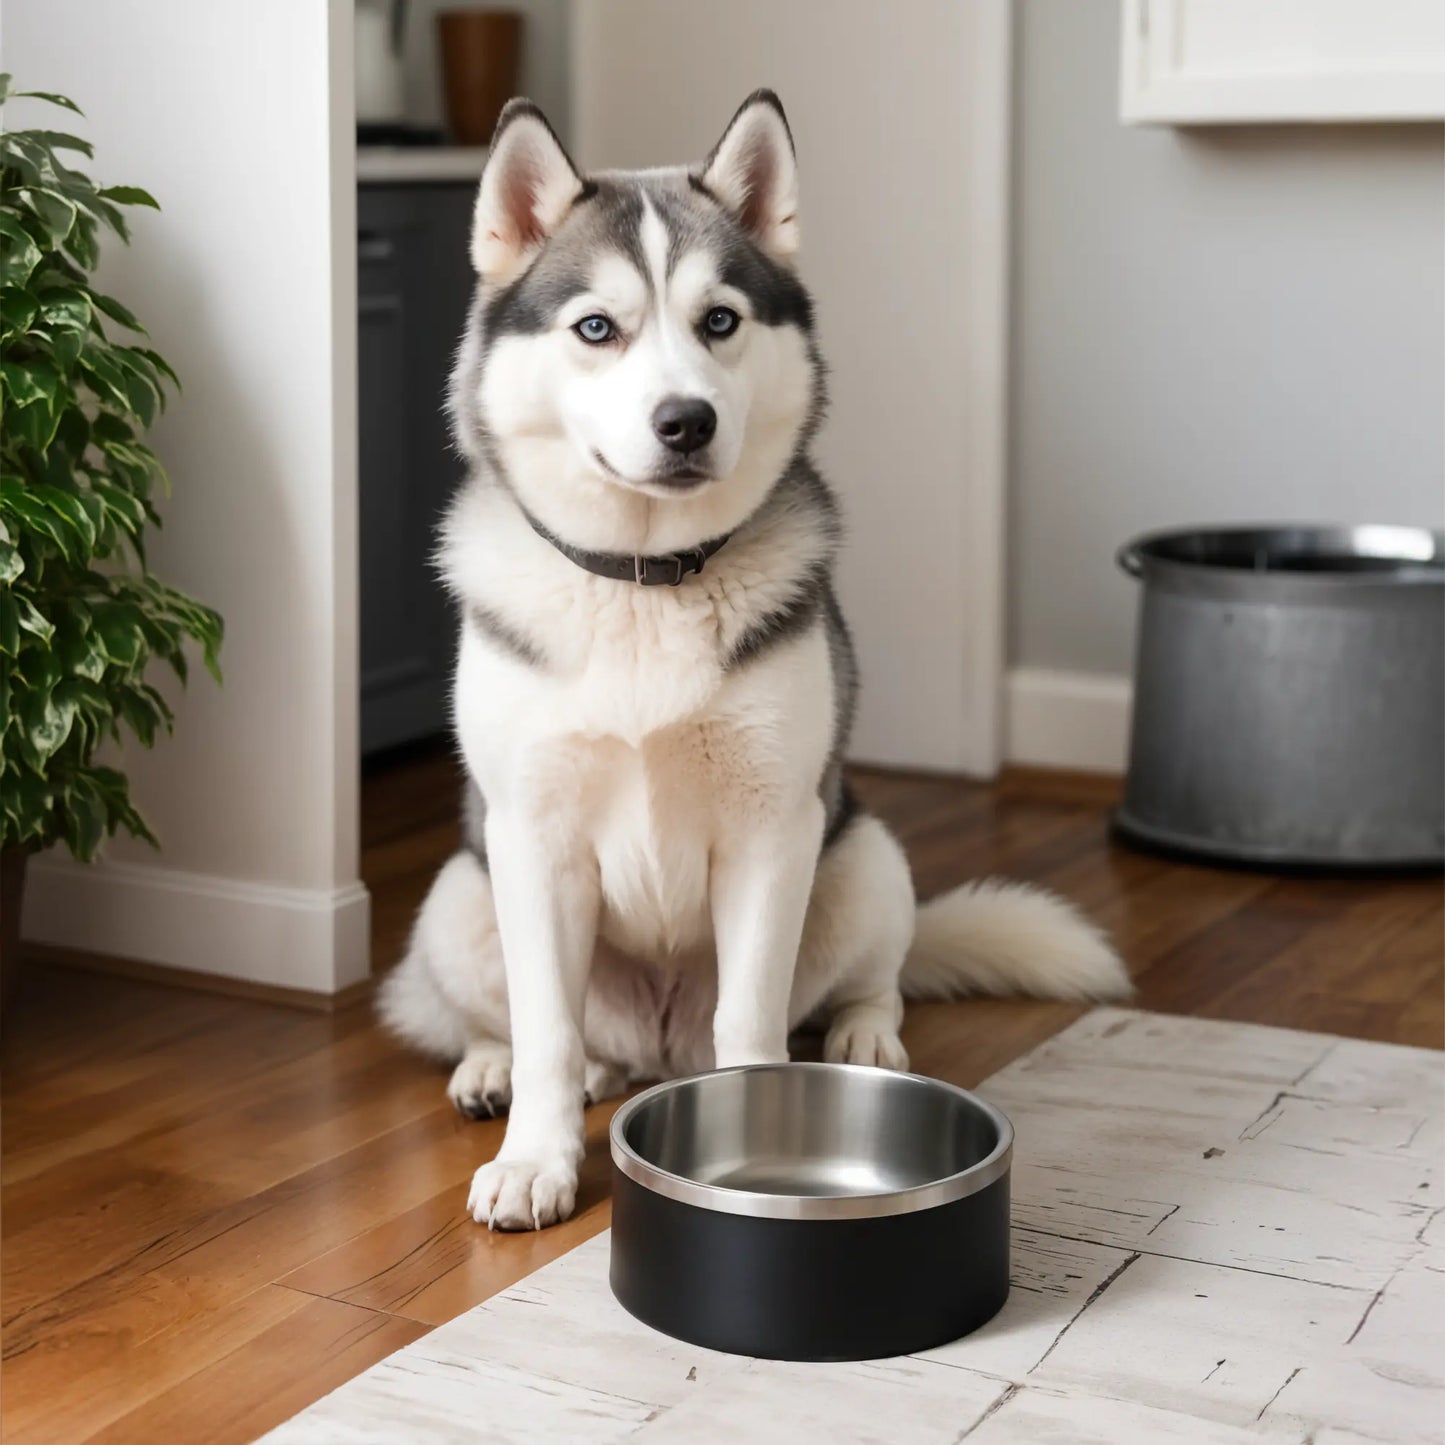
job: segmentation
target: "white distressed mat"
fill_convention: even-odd
[[[1101,1008],[993,1077],[982,1089],[1015,1123],[1013,1292],[1002,1314],[975,1335],[923,1356],[845,1366],[743,1360],[684,1345],[639,1325],[610,1297],[605,1234],[368,1370],[266,1437],[278,1445],[437,1442],[683,1442],[687,1445],[850,1445],[1009,1445],[1275,1441],[1303,1445],[1438,1445],[1445,1436],[1445,1233],[1437,1168],[1445,1145],[1442,1054],[1266,1028]]]

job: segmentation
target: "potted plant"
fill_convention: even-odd
[[[215,677],[223,624],[217,613],[155,577],[146,565],[146,529],[161,525],[154,498],[169,487],[160,461],[143,439],[177,377],[161,356],[144,344],[144,328],[122,303],[98,290],[92,280],[104,229],[129,241],[123,207],[157,204],[144,190],[123,186],[101,188],[60,158],[62,153],[93,154],[89,143],[61,131],[33,129],[0,133],[0,581],[0,969],[7,984],[15,968],[24,867],[33,852],[61,842],[83,862],[117,829],[156,842],[130,798],[125,774],[100,759],[105,745],[131,735],[147,747],[174,721],[166,700],[148,676],[152,663],[162,659],[185,682],[187,639],[199,644],[206,667]],[[61,95],[23,92],[71,111],[80,109]],[[0,105],[11,95],[8,76],[0,75]]]

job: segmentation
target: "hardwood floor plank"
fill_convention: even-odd
[[[109,1350],[115,1331],[107,1324],[117,1293],[137,1291],[141,1316],[123,1321],[126,1336],[161,1330],[169,1321],[168,1284],[201,1294],[213,1309],[276,1279],[387,1218],[450,1188],[456,1191],[459,1211],[473,1170],[496,1151],[500,1125],[466,1125],[443,1103],[430,1113],[252,1196],[239,1192],[223,1208],[192,1212],[187,1218],[167,1219],[163,1228],[134,1230],[125,1219],[116,1220],[116,1258],[103,1270],[75,1281],[68,1270],[58,1290],[15,1317],[4,1332],[7,1359],[36,1347],[70,1352],[78,1366],[89,1353]],[[46,1236],[36,1225],[27,1244],[26,1271],[43,1279]],[[147,1291],[153,1287],[160,1297],[160,1310],[147,1314]]]
[[[89,1339],[79,1352],[65,1348],[64,1342],[37,1340],[4,1364],[3,1420],[6,1445],[47,1445],[88,1440],[132,1410],[140,1409],[192,1375],[237,1350],[305,1308],[309,1297],[271,1284],[227,1301],[224,1308],[208,1308],[182,1290],[159,1291],[153,1282],[145,1282],[142,1291],[115,1296],[108,1306],[103,1346]],[[244,1409],[269,1395],[269,1383],[257,1376],[234,1395],[235,1409]],[[168,1320],[163,1328],[130,1328],[127,1323],[143,1315]],[[211,1401],[217,1415],[224,1415],[232,1402],[222,1399]]]
[[[147,1445],[167,1439],[198,1445],[246,1445],[316,1399],[429,1331],[427,1325],[331,1300],[298,1295],[301,1305],[267,1329],[119,1418],[95,1436],[96,1445]],[[265,1381],[265,1391],[255,1390],[256,1381]]]
[[[1343,883],[1332,895],[1338,907],[1257,969],[1201,1005],[1197,1012],[1217,1018],[1254,1017],[1264,1010],[1293,1026],[1388,1040],[1396,1036],[1391,1022],[1405,1004],[1438,977],[1441,934],[1438,886],[1427,879],[1404,882]],[[1308,891],[1304,883],[1294,881],[1280,887],[1296,896]],[[1354,1027],[1339,1026],[1353,1017]]]
[[[977,998],[961,1003],[922,1003],[909,1006],[902,1034],[912,1070],[970,1088],[1069,1024],[1086,1011],[1081,1005],[1014,999]]]
[[[500,1235],[478,1228],[464,1211],[466,1187],[454,1187],[359,1235],[280,1279],[281,1284],[432,1324],[440,1324],[506,1288],[556,1256],[600,1232],[610,1224],[608,1127],[619,1100],[589,1109],[587,1124],[588,1152],[580,1172],[577,1211],[570,1220],[542,1234]]]
[[[1271,960],[1335,912],[1326,894],[1300,891],[1278,881],[1250,897],[1219,920],[1148,963],[1136,981],[1139,987],[1138,1006],[1170,1012],[1195,1013]]]

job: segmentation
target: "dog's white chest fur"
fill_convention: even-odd
[[[545,589],[530,589],[526,608],[513,608],[547,657],[545,667],[528,666],[508,656],[474,628],[464,628],[456,685],[456,718],[466,757],[492,809],[516,810],[548,833],[559,853],[580,852],[597,870],[603,937],[632,955],[663,963],[710,946],[712,935],[709,883],[713,853],[744,831],[795,805],[801,791],[816,790],[831,742],[832,698],[826,640],[817,629],[745,669],[729,672],[722,663],[735,626],[725,590],[696,583],[683,593],[638,588],[589,576],[562,561]]]
[[[697,788],[708,799],[715,784],[714,771],[705,764],[705,724],[680,724],[636,746],[603,740],[579,743],[579,749],[590,753],[597,780],[598,804],[590,823],[591,845],[596,857],[602,901],[602,931],[609,941],[630,954],[655,961],[672,959],[705,947],[710,939],[709,860],[719,822],[714,809],[691,794]]]

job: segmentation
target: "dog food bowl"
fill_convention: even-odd
[[[1002,1307],[1009,1288],[1009,1176],[1014,1131],[1006,1117],[987,1102],[955,1086],[918,1076],[849,1065],[803,1063],[736,1068],[663,1083],[620,1107],[611,1125],[614,1192],[610,1278],[618,1302],[641,1321],[676,1338],[725,1352],[792,1360],[853,1360],[906,1354],[941,1344],[978,1328]]]

